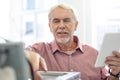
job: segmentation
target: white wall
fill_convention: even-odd
[[[8,36],[7,35],[9,31],[9,30],[5,28],[9,28],[9,0],[0,0],[0,36],[5,37],[7,38]]]

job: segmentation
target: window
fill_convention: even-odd
[[[93,10],[93,17],[92,15],[93,21],[92,19],[93,25],[93,29],[94,27],[93,34],[93,38],[92,36],[93,40],[93,43],[97,49],[100,49],[101,44],[105,33],[112,32],[120,32],[120,14],[119,16],[120,12],[120,0],[99,0],[95,1],[95,0],[94,1],[93,5],[94,4],[92,8]],[[96,40],[95,42],[95,38],[97,38]]]
[[[33,27],[33,25],[34,27],[33,22],[26,22],[26,28],[25,35],[28,35],[33,33],[34,32]]]
[[[27,10],[31,10],[35,9],[35,0],[27,0],[27,4],[26,7],[27,5]]]
[[[48,27],[48,20],[47,16],[48,17],[47,15],[49,8],[50,7],[58,3],[58,0],[51,0],[53,1],[45,0],[23,0],[23,5],[24,3],[23,8],[25,9],[20,11],[24,14],[21,15],[22,17],[21,21],[22,25],[22,31],[24,31],[21,36],[22,41],[26,43],[26,45],[29,45],[38,41],[43,41],[48,42],[52,40],[52,38],[53,40],[52,35]],[[25,8],[26,6],[26,10]],[[49,37],[48,35],[49,33]]]

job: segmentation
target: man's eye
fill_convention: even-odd
[[[53,20],[53,23],[59,23],[61,21],[59,20]]]
[[[64,19],[64,22],[70,22],[71,20],[67,18],[68,19]]]

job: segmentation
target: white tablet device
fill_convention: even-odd
[[[51,71],[43,72],[45,71],[40,71],[40,73],[45,80],[81,80],[80,77],[80,72],[69,72],[55,71]]]
[[[106,33],[104,37],[103,42],[100,49],[97,60],[95,66],[96,67],[104,66],[107,65],[103,62],[105,62],[105,58],[108,56],[113,55],[112,52],[114,50],[115,50],[119,51],[120,49],[120,33]]]

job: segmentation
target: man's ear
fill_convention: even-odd
[[[75,24],[75,30],[77,30],[78,25],[78,21],[76,21]]]
[[[49,27],[51,32],[52,32],[51,25],[49,22]]]

